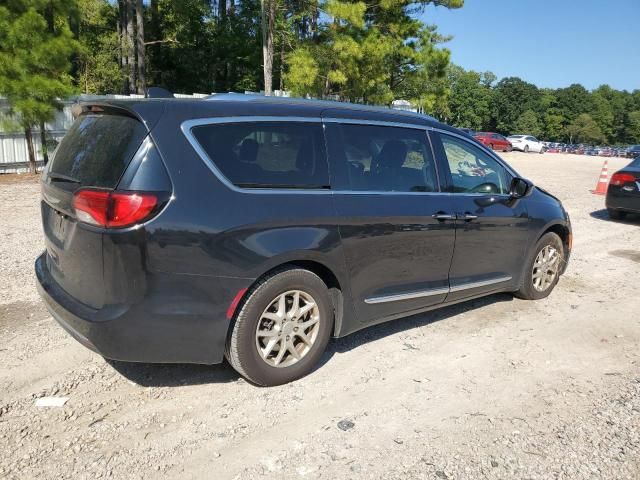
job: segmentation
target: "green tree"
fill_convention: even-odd
[[[537,87],[516,77],[510,77],[501,80],[496,86],[493,98],[493,103],[492,108],[495,126],[498,131],[505,134],[512,134],[516,129],[516,122],[523,113],[529,110],[538,113],[541,109],[541,94]]]
[[[479,131],[489,129],[491,118],[491,109],[493,94],[491,86],[496,77],[491,72],[481,73],[465,70],[457,66],[451,66],[449,70],[448,79],[451,91],[448,107],[448,117],[442,119],[456,126],[469,128]]]
[[[412,14],[430,4],[442,5],[448,8],[460,8],[463,0],[427,0],[419,2],[407,0],[388,0],[383,2],[365,3],[361,1],[337,0],[327,0],[319,4],[319,8],[324,14],[314,37],[301,42],[287,58],[288,70],[285,76],[285,86],[298,95],[310,95],[320,97],[335,97],[355,102],[379,104],[390,104],[393,99],[400,98],[411,100],[422,108],[431,109],[447,92],[446,86],[441,80],[446,76],[446,68],[449,62],[449,52],[435,47],[448,39],[438,34],[435,27],[425,25]]]
[[[640,144],[640,110],[629,112],[627,126],[625,130],[625,139],[628,143],[633,144]]]
[[[598,125],[589,114],[584,113],[577,116],[576,119],[567,126],[567,133],[571,142],[588,143],[599,143],[605,141],[605,137]]]
[[[514,133],[519,134],[533,135],[537,137],[542,135],[542,130],[538,119],[538,115],[532,110],[527,110],[519,116],[514,125]]]
[[[558,109],[549,109],[544,113],[543,122],[543,135],[547,140],[559,142],[565,138],[565,132],[566,118],[562,115]]]
[[[627,124],[627,116],[629,112],[634,110],[633,106],[632,95],[625,91],[616,90],[607,85],[602,85],[593,92],[605,99],[609,103],[613,116],[612,131],[610,137],[610,141],[614,143],[624,143],[625,131]],[[640,109],[640,103],[637,108]]]
[[[125,78],[125,74],[119,65],[119,57],[121,45],[118,34],[114,27],[118,16],[117,8],[106,0],[78,0],[80,19],[76,31],[77,38],[82,46],[82,50],[78,60],[78,68],[76,76],[78,86],[81,91],[88,94],[109,94],[121,92]]]
[[[612,107],[605,95],[599,91],[596,91],[591,94],[590,114],[600,129],[607,140],[611,142],[615,141],[614,128],[614,112]]]
[[[70,73],[72,67],[71,59],[79,50],[79,44],[73,37],[69,24],[70,17],[77,15],[76,4],[71,0],[46,2],[23,0],[15,0],[5,5],[0,5],[0,94],[8,98],[12,114],[18,119],[25,133],[29,152],[30,171],[36,172],[36,158],[32,135],[32,126],[41,125],[53,118],[56,110],[61,108],[60,99],[67,97],[73,92],[73,82]]]
[[[171,91],[189,93],[198,92],[203,93],[233,91],[257,90],[261,88],[263,75],[261,46],[260,5],[257,0],[244,0],[240,3],[220,1],[216,2],[205,0],[151,0],[145,26],[147,63],[147,82],[152,85],[165,87]]]
[[[581,85],[577,84],[573,84],[566,88],[558,89],[555,93],[557,101],[557,106],[565,117],[571,120],[575,119],[579,114],[591,112],[591,102],[589,92]]]

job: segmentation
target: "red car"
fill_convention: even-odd
[[[512,151],[513,148],[511,143],[508,139],[501,135],[497,133],[489,132],[477,132],[474,134],[474,138],[486,146],[494,150],[498,150],[506,152],[508,151]]]

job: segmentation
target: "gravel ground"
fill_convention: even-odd
[[[549,299],[529,303],[501,294],[375,327],[332,343],[319,368],[308,377],[289,385],[267,389],[254,387],[238,377],[230,367],[132,365],[106,361],[77,344],[56,325],[37,299],[32,271],[33,261],[42,248],[37,185],[32,177],[0,177],[0,478],[269,478],[438,479],[469,478],[640,479],[640,300],[636,290],[640,271],[640,216],[624,222],[610,222],[603,208],[603,198],[588,193],[596,184],[602,163],[601,159],[557,154],[542,155],[513,153],[504,155],[517,170],[560,197],[571,214],[575,236],[573,256],[568,270]],[[34,400],[49,395],[70,397],[62,408],[37,408]],[[626,164],[626,160],[610,159],[610,171]]]

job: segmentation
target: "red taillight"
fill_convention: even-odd
[[[634,182],[636,179],[634,175],[627,173],[618,172],[613,175],[611,179],[610,184],[616,186],[622,186],[627,183]]]
[[[148,217],[158,204],[158,197],[151,193],[129,192],[115,192],[87,189],[81,189],[75,193],[73,204],[78,220],[94,225],[109,228],[121,228],[131,226],[142,221]]]

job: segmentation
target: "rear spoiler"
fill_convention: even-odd
[[[93,100],[82,102],[73,106],[72,111],[74,119],[84,114],[97,113],[101,113],[121,115],[132,117],[142,122],[149,132],[155,126],[165,111],[166,103],[160,97],[155,100],[151,98],[146,99],[137,98],[133,99]]]

